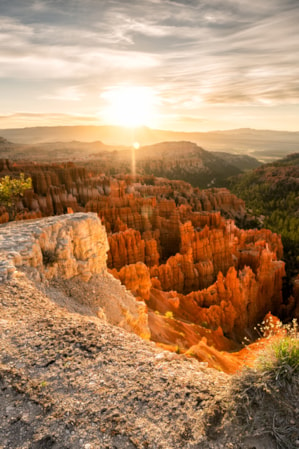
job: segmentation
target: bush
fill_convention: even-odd
[[[19,179],[12,179],[8,176],[6,176],[0,180],[0,199],[1,203],[6,204],[10,206],[12,202],[16,198],[23,195],[24,191],[32,188],[32,181],[30,177],[26,178],[22,172]]]
[[[9,176],[5,176],[4,178],[0,179],[0,203],[5,206],[8,211],[10,215],[14,215],[15,211],[14,210],[17,200],[24,195],[25,190],[32,188],[32,182],[31,177],[25,178],[25,174],[21,173],[19,179],[17,178],[14,179]]]
[[[168,318],[173,319],[174,315],[173,317],[173,312],[171,311],[166,311],[165,313],[165,317]]]

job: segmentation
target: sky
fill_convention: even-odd
[[[145,125],[153,128],[188,131],[203,131],[248,128],[299,131],[299,0],[129,0],[0,0],[0,129],[34,126],[121,124],[131,126]]]

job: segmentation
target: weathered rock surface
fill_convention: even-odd
[[[26,270],[27,275],[38,282],[43,288],[43,282],[52,281],[60,281],[60,289],[67,289],[67,280],[74,279],[79,282],[80,288],[76,295],[78,303],[84,304],[85,297],[84,288],[88,289],[93,294],[89,304],[94,313],[101,313],[101,308],[110,322],[135,332],[149,339],[149,331],[147,323],[146,307],[144,303],[138,301],[123,288],[117,280],[107,272],[107,252],[109,247],[105,230],[96,214],[79,213],[23,222],[12,222],[0,226],[0,278],[2,282],[13,278],[18,274],[18,270]]]
[[[14,222],[1,226],[0,242],[2,259],[6,259],[6,266],[15,267],[29,267],[35,269],[35,273],[48,279],[60,277],[64,280],[78,275],[83,281],[88,281],[94,273],[102,274],[106,269],[106,254],[109,249],[105,230],[97,216],[90,214],[72,214],[38,220],[22,222]],[[11,272],[13,276],[12,270],[3,271],[2,278],[8,277]]]

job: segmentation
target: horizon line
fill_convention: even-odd
[[[93,124],[87,125],[81,124],[76,125],[42,125],[30,126],[18,127],[0,128],[0,132],[4,131],[25,130],[31,129],[52,128],[117,128],[129,131],[147,129],[147,130],[173,133],[196,134],[194,133],[203,134],[222,132],[243,131],[262,131],[271,132],[298,133],[299,129],[295,131],[292,131],[284,129],[255,128],[247,127],[233,128],[219,129],[215,129],[206,131],[192,130],[193,131],[167,129],[161,128],[154,128],[146,125],[142,125],[134,127],[126,126],[122,125],[108,124],[98,124],[100,125]]]

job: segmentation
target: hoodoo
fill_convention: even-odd
[[[171,181],[162,178],[122,175],[111,177],[70,164],[50,164],[12,163],[6,160],[1,167],[4,174],[16,175],[23,170],[33,178],[33,190],[26,190],[16,206],[16,220],[58,214],[68,210],[76,213],[27,222],[10,223],[2,227],[2,244],[10,254],[3,265],[7,267],[2,277],[8,277],[21,265],[34,274],[36,279],[58,279],[84,281],[87,289],[99,277],[103,276],[120,289],[121,294],[113,294],[110,301],[103,299],[105,294],[98,280],[92,288],[93,313],[100,313],[96,308],[103,310],[108,320],[134,331],[173,351],[191,354],[213,366],[231,372],[238,368],[242,362],[241,350],[244,338],[256,339],[254,328],[269,311],[275,315],[286,314],[293,315],[298,308],[296,291],[287,303],[282,296],[283,279],[285,275],[284,263],[281,259],[283,251],[280,237],[269,230],[242,230],[235,225],[234,218],[241,220],[245,217],[245,204],[226,189],[216,188],[201,190],[181,181]],[[205,346],[213,346],[217,354],[217,364]],[[6,238],[7,232],[11,234],[20,233],[21,239]],[[7,211],[2,207],[0,220],[7,221]],[[20,249],[11,250],[10,246],[17,243]],[[229,358],[233,362],[227,369]],[[120,281],[125,287],[121,291]],[[201,350],[194,350],[200,344]]]

